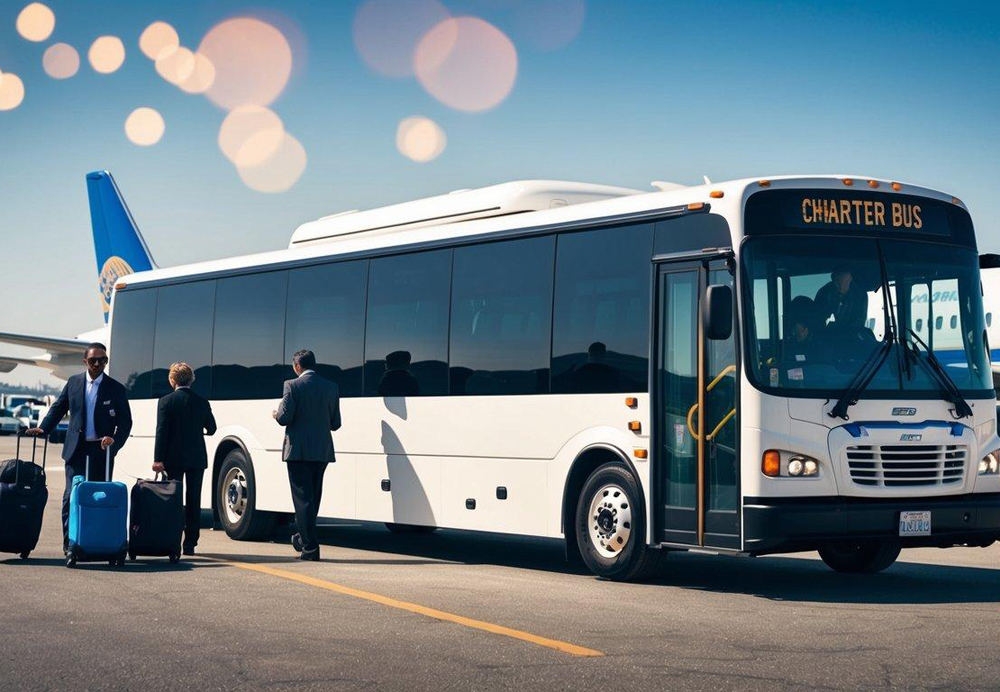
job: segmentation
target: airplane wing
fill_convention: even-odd
[[[49,337],[0,332],[0,342],[37,349],[55,354],[82,354],[88,342],[71,338]],[[27,361],[19,360],[19,362],[34,364],[34,361]],[[9,358],[0,356],[5,360]]]
[[[5,356],[0,356],[0,373],[9,373],[16,367],[19,365],[27,365],[32,366],[37,365],[37,361],[32,359],[20,358]]]

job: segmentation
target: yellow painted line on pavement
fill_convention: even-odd
[[[523,631],[435,609],[338,584],[333,582],[266,565],[225,560],[216,560],[224,564],[281,578],[405,611],[419,614],[436,619],[491,633],[509,637],[562,652],[573,656],[592,657],[604,656],[603,652],[562,641],[536,635]]]

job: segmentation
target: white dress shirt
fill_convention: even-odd
[[[86,441],[97,441],[100,439],[97,435],[95,428],[94,419],[99,387],[104,377],[103,372],[96,380],[92,379],[88,371],[86,374],[86,389],[85,396],[86,414],[85,435]]]
[[[314,373],[314,370],[310,369],[306,369],[297,377],[302,377],[308,374],[313,373]]]

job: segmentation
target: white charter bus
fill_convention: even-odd
[[[116,285],[111,318],[110,373],[129,387],[135,425],[117,465],[129,477],[149,476],[158,397],[167,392],[167,366],[182,359],[196,367],[195,388],[212,400],[219,428],[208,441],[210,465],[202,501],[232,538],[265,537],[276,517],[293,510],[281,455],[283,431],[272,419],[293,351],[309,347],[342,393],[343,428],[333,434],[338,457],[327,473],[320,516],[387,523],[394,530],[462,529],[559,538],[597,574],[614,579],[638,578],[667,551],[692,549],[756,555],[816,549],[833,570],[872,572],[889,567],[904,546],[987,546],[1000,537],[1000,481],[996,424],[975,237],[969,213],[952,195],[888,181],[828,176],[745,180],[653,192],[549,181],[512,183],[317,220],[297,228],[287,250],[133,274]],[[933,293],[953,296],[960,362],[942,366],[926,326],[935,320]]]

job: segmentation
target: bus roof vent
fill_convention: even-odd
[[[438,225],[548,209],[643,193],[639,190],[595,184],[559,181],[534,180],[510,182],[482,188],[456,191],[446,194],[368,210],[340,213],[303,224],[296,229],[288,247],[353,238],[363,235],[377,235],[427,226]]]

